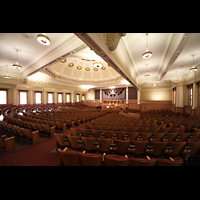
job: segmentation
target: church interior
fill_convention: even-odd
[[[200,165],[200,58],[200,33],[195,33],[0,33],[0,150],[0,166],[17,166],[26,165],[36,166],[41,165],[88,166],[179,166]],[[31,159],[27,161],[26,156],[30,157],[28,149],[35,149],[42,161]],[[16,160],[16,156],[24,157],[20,160]],[[49,160],[44,158],[49,154]],[[43,148],[44,155],[40,152]]]

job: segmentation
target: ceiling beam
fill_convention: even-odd
[[[111,65],[114,70],[116,71],[123,77],[131,84],[137,89],[139,89],[136,83],[135,82],[133,77],[131,77],[130,73],[126,71],[122,65],[112,52],[110,51],[105,42],[97,33],[76,33],[74,34],[78,37],[88,45],[91,49],[92,50],[94,50],[96,54],[97,54],[103,59],[110,65]]]
[[[67,39],[57,46],[54,49],[47,53],[35,62],[25,69],[22,73],[22,77],[27,77],[37,72],[42,69],[46,68],[58,62],[74,53],[74,51],[78,50],[81,48],[85,48],[86,46],[85,44],[74,35],[73,36]]]
[[[187,40],[192,33],[174,33],[169,44],[168,48],[164,57],[160,68],[158,74],[158,80],[161,81],[177,58],[182,51]]]

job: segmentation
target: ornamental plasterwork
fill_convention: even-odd
[[[126,33],[106,33],[106,43],[110,51],[114,51],[117,47],[120,39],[121,37],[126,35]]]

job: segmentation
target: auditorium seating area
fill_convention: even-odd
[[[1,133],[0,140],[0,146],[6,153],[14,151],[15,147],[15,138],[31,141],[33,144],[39,142],[39,138],[44,135],[49,138],[53,137],[57,140],[56,150],[60,157],[61,165],[70,166],[154,166],[182,166],[187,160],[188,156],[196,155],[200,155],[200,119],[197,117],[191,117],[190,115],[182,114],[164,110],[162,111],[138,112],[140,115],[140,119],[129,117],[120,113],[114,112],[109,113],[88,108],[83,106],[67,108],[66,106],[59,106],[61,107],[51,106],[38,107],[29,105],[25,107],[7,107],[2,109],[1,114],[5,117],[0,123],[0,129]]]
[[[199,138],[200,132],[200,119],[188,116],[186,116],[169,112],[164,115],[164,112],[158,113],[153,111],[150,113],[141,113],[141,119],[137,119],[125,116],[115,113],[108,114],[106,115],[90,121],[75,128],[71,126],[71,135],[62,135],[55,134],[58,143],[57,146],[61,160],[62,165],[70,165],[68,162],[68,157],[73,160],[72,157],[76,155],[76,164],[81,165],[93,165],[97,163],[93,160],[102,158],[102,162],[98,162],[101,165],[120,165],[147,166],[151,165],[168,166],[179,166],[183,164],[185,158],[190,155],[200,154],[200,142]],[[84,163],[87,157],[88,163]],[[102,156],[106,153],[106,156]],[[84,157],[84,162],[82,157]]]

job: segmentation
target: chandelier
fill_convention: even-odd
[[[148,33],[146,33],[146,51],[147,52],[143,53],[142,57],[145,59],[150,58],[152,56],[152,52],[148,50]]]

